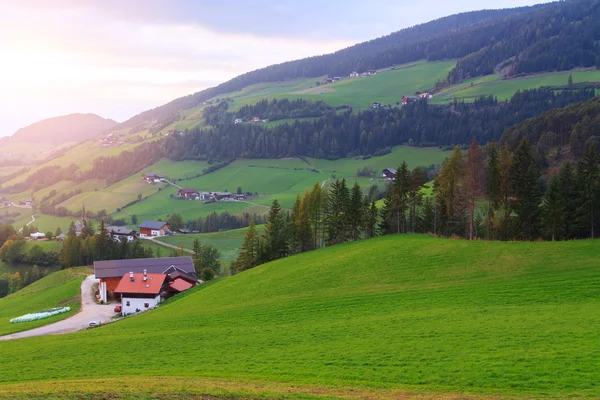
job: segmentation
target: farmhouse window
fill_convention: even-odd
[[[147,308],[149,308],[149,303],[144,303],[144,307]]]
[[[126,306],[130,306],[130,301],[127,301],[126,304]]]

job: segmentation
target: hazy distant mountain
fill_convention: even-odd
[[[118,124],[115,121],[103,118],[94,114],[73,114],[69,115],[46,119],[20,129],[11,136],[3,139],[0,143],[0,148],[21,143],[42,143],[50,145],[57,146],[68,143],[72,143],[81,142],[98,136],[108,132]]]

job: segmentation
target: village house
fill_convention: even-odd
[[[195,200],[199,198],[199,194],[197,190],[195,189],[187,188],[183,188],[179,190],[178,194],[178,198],[182,199]]]
[[[98,298],[105,303],[115,298],[117,288],[122,280],[131,273],[138,274],[143,274],[144,270],[150,274],[160,274],[165,275],[163,282],[169,277],[178,272],[173,279],[173,281],[185,274],[187,280],[196,281],[195,271],[192,259],[188,257],[149,258],[139,259],[113,260],[94,262],[94,272],[96,279],[100,280],[98,291]],[[119,299],[122,294],[135,293],[126,291],[130,287],[121,287],[120,290],[125,290],[118,295]],[[156,293],[160,294],[160,290]]]
[[[415,102],[419,100],[420,98],[420,96],[403,96],[401,100],[401,104],[404,105],[405,105],[411,102]]]
[[[333,78],[327,78],[325,79],[324,79],[323,83],[326,84],[331,83],[333,82]]]
[[[342,77],[337,76],[333,78],[333,82],[341,81],[342,79]]]
[[[377,73],[377,71],[372,69],[366,71],[367,75],[371,76],[372,75],[376,75]]]
[[[389,180],[395,180],[396,170],[392,168],[385,168],[382,173],[382,177]]]
[[[355,71],[352,71],[349,76],[350,78],[354,78],[359,76],[359,73]]]
[[[236,194],[234,197],[235,200],[245,200],[245,196],[242,194]]]
[[[254,118],[253,116],[252,122],[260,122],[261,120],[261,118],[256,116]]]
[[[234,124],[238,124],[243,122],[244,121],[240,118],[236,118],[234,121]]]
[[[156,221],[144,221],[140,226],[140,237],[154,237],[165,236],[168,231],[168,225],[166,222]]]
[[[212,195],[213,196],[215,200],[219,201],[224,200],[229,200],[232,198],[232,194],[229,192],[213,192]]]
[[[45,234],[40,232],[38,232],[30,234],[30,239],[33,240],[45,239],[46,235]]]
[[[121,297],[121,311],[122,315],[126,315],[155,308],[161,302],[161,293],[165,287],[166,274],[148,274],[145,269],[141,274],[132,272],[126,273],[119,282],[114,291],[116,295]]]
[[[428,99],[432,99],[433,95],[429,93],[423,93],[419,95],[421,98]]]
[[[160,174],[149,173],[145,173],[142,175],[142,179],[149,183],[157,183],[164,182],[165,178],[165,176]]]
[[[19,200],[19,205],[24,206],[31,207],[31,206],[33,202],[32,200],[21,200],[20,202]]]
[[[114,226],[110,226],[106,228],[107,232],[111,237],[114,241],[121,241],[122,238],[124,238],[129,242],[133,242],[137,237],[137,231],[124,227]]]
[[[374,102],[373,104],[372,102],[372,107],[373,109],[377,109],[383,106],[382,105],[380,102]]]

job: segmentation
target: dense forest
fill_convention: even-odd
[[[537,156],[524,137],[512,154],[505,143],[501,149],[494,141],[482,148],[474,139],[466,153],[458,146],[442,165],[434,181],[433,195],[424,195],[422,190],[428,179],[426,171],[421,166],[410,171],[404,161],[398,168],[394,180],[389,184],[382,209],[377,209],[373,198],[366,196],[357,184],[350,188],[344,180],[334,182],[329,189],[321,187],[318,182],[297,199],[291,211],[283,211],[276,199],[271,206],[264,235],[259,235],[253,224],[248,229],[237,260],[232,264],[232,273],[243,271],[273,260],[327,246],[389,234],[418,233],[430,233],[441,236],[491,240],[566,240],[596,237],[600,222],[600,154],[593,143],[587,148],[583,158],[576,165],[565,161],[554,175],[542,179]]]
[[[501,10],[489,10],[459,14],[409,28],[329,54],[279,64],[246,73],[215,87],[173,101],[167,104],[140,114],[121,124],[121,128],[133,128],[149,121],[173,118],[180,111],[197,105],[216,96],[237,91],[251,84],[282,81],[297,78],[328,76],[346,76],[352,71],[383,68],[424,59],[431,61],[458,59],[457,65],[448,75],[445,83],[456,83],[468,78],[490,74],[496,71],[506,76],[557,70],[568,70],[578,67],[598,67],[600,63],[600,3],[593,0],[571,0],[530,7]]]

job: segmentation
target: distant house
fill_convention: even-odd
[[[137,231],[124,227],[114,226],[110,226],[106,228],[107,232],[112,238],[115,241],[120,241],[123,237],[129,242],[133,242],[137,237]]]
[[[372,102],[372,107],[373,109],[377,109],[383,106],[382,105],[380,102],[374,102],[373,104]]]
[[[244,121],[240,118],[236,118],[234,121],[234,124],[238,124],[243,122]]]
[[[366,71],[367,75],[376,75],[377,73],[377,71],[372,69]]]
[[[33,240],[45,239],[46,235],[44,233],[38,232],[36,233],[34,233],[30,234],[30,239]]]
[[[195,279],[195,271],[192,259],[190,256],[185,257],[150,258],[138,259],[115,260],[103,261],[94,261],[94,272],[96,279],[100,280],[98,291],[100,300],[107,303],[111,297],[114,297],[117,288],[122,279],[131,272],[135,274],[143,274],[145,269],[147,273],[154,274],[163,274],[168,276],[176,272],[189,276],[189,279]]]
[[[405,105],[411,102],[415,102],[419,100],[422,97],[418,96],[403,96],[401,100],[402,105]]]
[[[327,78],[322,82],[325,84],[331,83],[333,82],[333,78]]]
[[[168,225],[166,222],[156,221],[144,221],[140,226],[140,237],[152,237],[165,236],[168,230]]]
[[[33,201],[31,200],[21,200],[20,202],[19,200],[19,205],[30,207],[32,205]]]
[[[256,116],[257,117],[253,117],[252,122],[260,122],[261,120],[261,118]]]
[[[164,181],[165,180],[165,176],[160,174],[150,173],[145,173],[142,175],[142,179],[149,183],[159,183]]]
[[[422,98],[426,99],[430,99],[434,96],[432,94],[428,93],[423,93],[419,95],[421,99]]]
[[[234,199],[237,200],[245,200],[245,196],[242,194],[238,194],[234,196]]]
[[[396,170],[391,168],[385,168],[382,173],[382,177],[389,180],[395,180]]]
[[[355,71],[352,71],[349,76],[351,77],[349,78],[354,78],[359,76],[359,73]]]
[[[232,198],[232,194],[228,192],[213,192],[212,195],[217,201],[230,199]]]
[[[199,192],[195,189],[187,188],[183,188],[179,190],[178,194],[178,198],[193,200],[199,199]]]
[[[342,77],[336,76],[335,78],[334,76],[332,81],[334,82],[341,81],[342,79]]]

